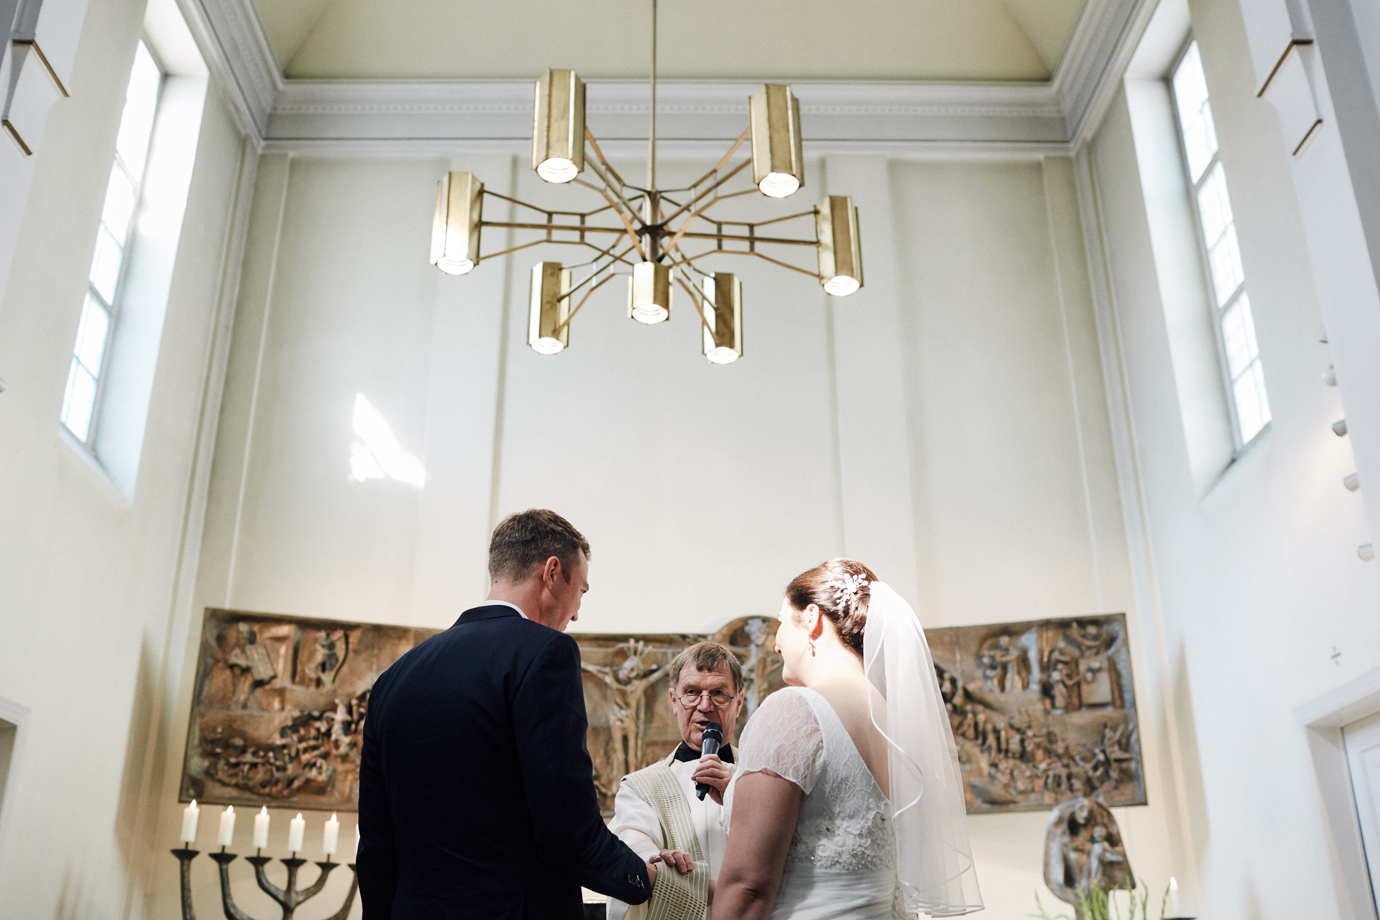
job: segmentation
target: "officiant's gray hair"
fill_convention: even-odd
[[[542,509],[530,509],[508,516],[494,529],[489,548],[489,574],[494,581],[500,578],[519,583],[530,577],[537,567],[553,556],[561,560],[565,580],[569,582],[576,552],[582,553],[587,561],[591,554],[589,543],[566,519],[553,511]]]
[[[702,671],[713,672],[726,668],[732,677],[735,693],[742,691],[744,684],[744,675],[741,663],[737,657],[728,647],[714,641],[703,641],[681,651],[672,661],[668,669],[671,687],[677,687],[681,672],[687,667]]]

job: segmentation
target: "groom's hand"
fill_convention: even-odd
[[[691,777],[694,783],[701,783],[711,788],[709,794],[716,803],[722,805],[724,792],[732,776],[731,770],[720,758],[717,754],[709,754],[701,757],[697,766]]]

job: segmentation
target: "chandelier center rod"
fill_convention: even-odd
[[[651,192],[656,190],[656,129],[657,107],[657,0],[651,0],[651,59],[650,82],[650,113],[648,187]],[[647,223],[655,222],[656,215],[654,211],[648,214]],[[649,208],[651,203],[649,197]]]

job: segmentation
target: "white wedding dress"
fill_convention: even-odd
[[[894,920],[903,916],[898,887],[892,809],[835,711],[817,691],[788,686],[767,697],[747,725],[738,749],[738,767],[725,795],[723,822],[731,837],[733,796],[738,779],[753,772],[769,771],[797,785],[805,793],[772,918],[776,920]]]

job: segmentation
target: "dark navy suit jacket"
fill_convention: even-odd
[[[360,843],[356,863],[365,920],[581,920],[581,885],[630,903],[642,903],[651,893],[644,861],[606,829],[600,815],[586,741],[587,724],[578,648],[570,636],[521,617],[511,606],[489,604],[465,611],[454,626],[410,650],[380,676],[372,689],[364,728],[359,797]]]

